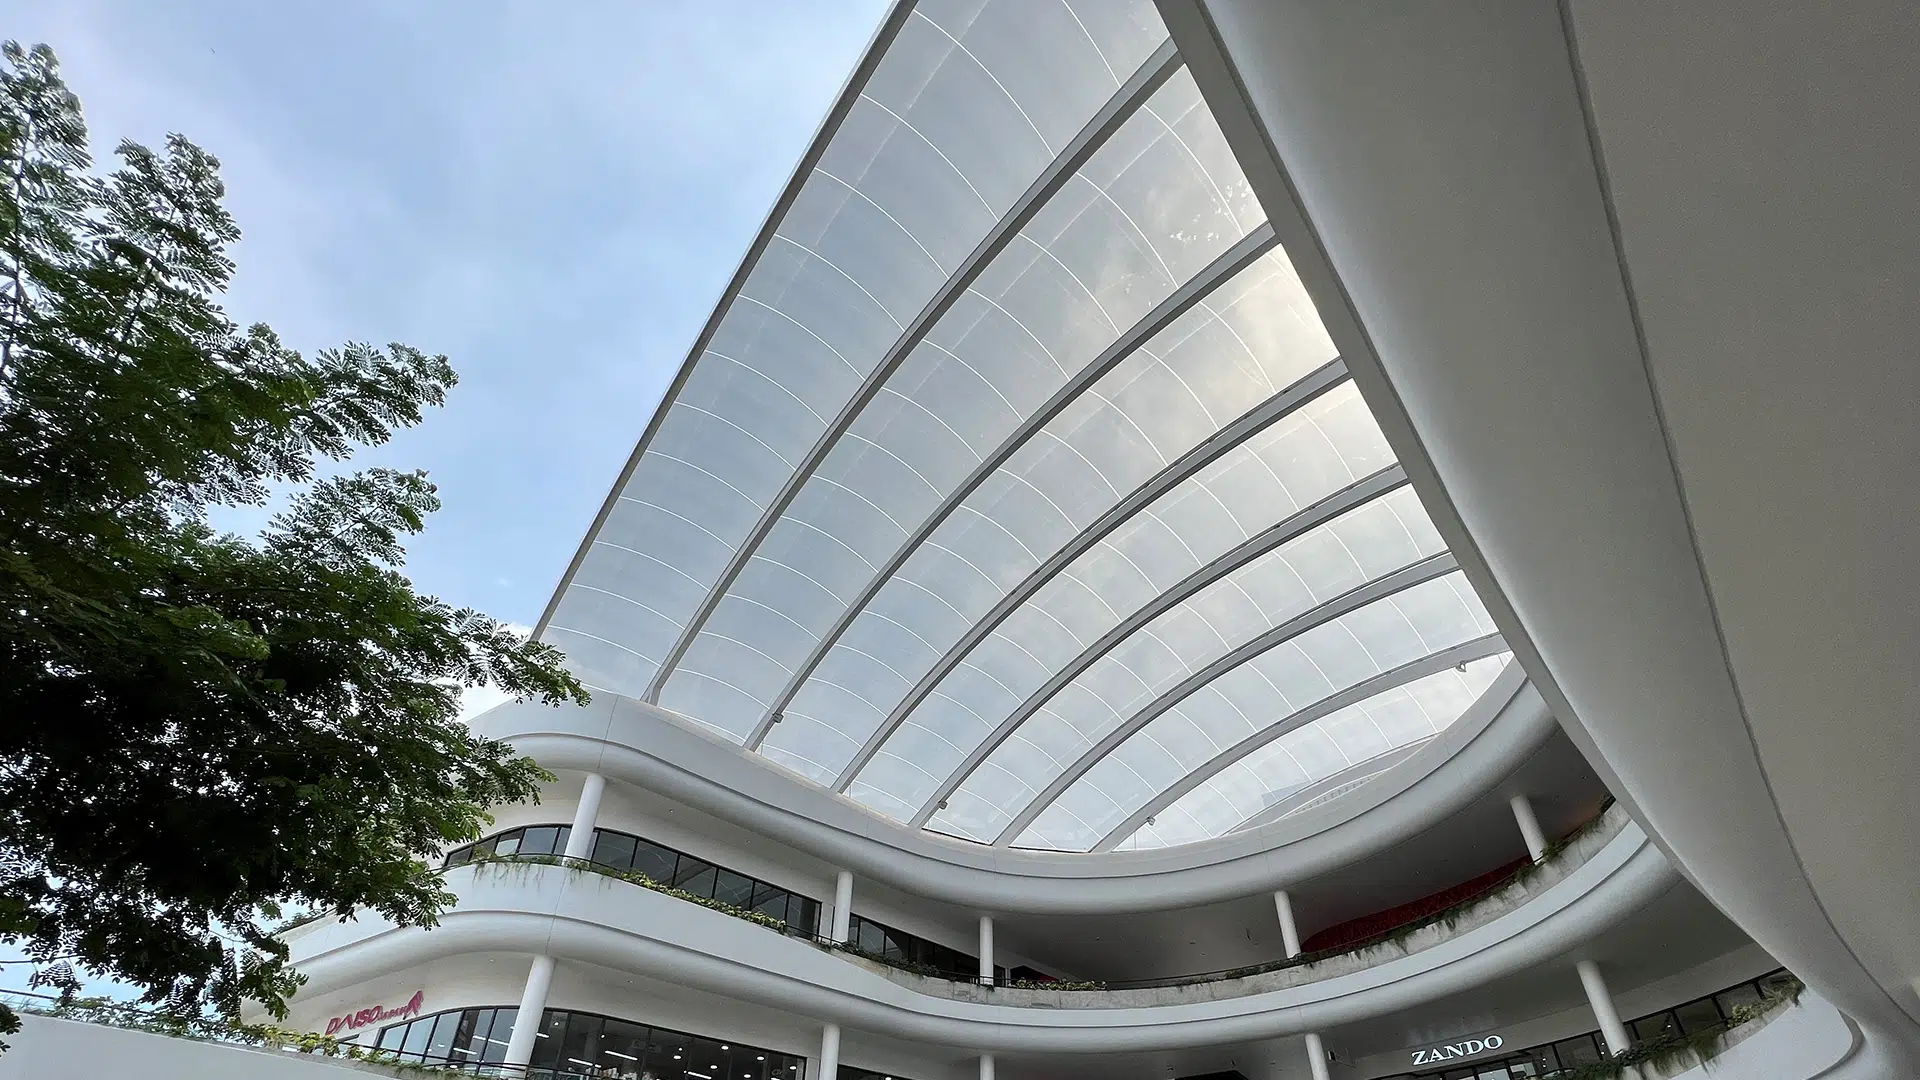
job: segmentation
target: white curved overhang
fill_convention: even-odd
[[[1916,762],[1911,499],[1915,475],[1914,244],[1912,111],[1919,98],[1911,5],[1574,3],[1410,5],[1167,0],[1161,7],[1329,326],[1441,531],[1583,750],[1699,888],[1759,943],[1867,1030],[1884,1077],[1920,1074],[1920,876],[1908,849]]]
[[[1141,851],[1065,854],[967,844],[892,823],[841,796],[792,776],[648,704],[605,694],[585,709],[504,704],[473,721],[478,734],[507,741],[548,768],[596,772],[652,791],[908,893],[1003,913],[1089,914],[1161,910],[1255,895],[1327,873],[1417,836],[1494,790],[1542,747],[1558,728],[1544,704],[1516,668],[1511,668],[1453,725],[1396,768],[1342,798],[1277,821],[1199,843]]]
[[[631,972],[876,1033],[925,1042],[992,1051],[1093,1052],[1202,1046],[1293,1034],[1379,1016],[1446,996],[1548,960],[1604,932],[1680,883],[1664,858],[1631,823],[1586,862],[1512,912],[1425,949],[1344,975],[1248,996],[1121,1008],[1054,1009],[991,1004],[927,994],[799,940],[744,927],[732,917],[618,881],[552,866],[461,867],[447,881],[461,901],[433,930],[397,929],[381,920],[336,924],[302,937],[297,966],[308,978],[304,993],[325,993],[394,970],[468,952],[535,952]]]
[[[1063,851],[1159,846],[1223,836],[1261,806],[1448,727],[1499,672],[1506,648],[1402,473],[1154,6],[1146,0],[904,0],[896,4],[692,350],[537,627],[593,692],[656,703],[895,822],[984,844]]]

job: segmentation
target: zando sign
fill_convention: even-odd
[[[1458,1043],[1448,1044],[1426,1049],[1417,1049],[1412,1052],[1412,1065],[1428,1064],[1470,1056],[1504,1047],[1504,1038],[1499,1035],[1491,1035],[1486,1037],[1471,1039]]]
[[[325,1035],[332,1036],[343,1030],[356,1030],[365,1026],[390,1020],[411,1018],[419,1014],[423,1004],[423,991],[417,991],[403,1006],[391,1007],[376,1006],[331,1019],[326,1026]]]

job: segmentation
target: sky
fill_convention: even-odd
[[[520,625],[533,624],[699,329],[885,11],[883,0],[815,2],[724,0],[486,0],[178,0],[0,0],[0,37],[52,45],[85,109],[98,166],[123,137],[156,146],[176,130],[221,158],[231,208],[244,232],[227,310],[239,322],[266,321],[304,352],[350,341],[402,342],[450,356],[461,378],[442,410],[355,463],[426,469],[445,505],[411,546],[407,570],[421,590]]]
[[[240,323],[267,322],[292,346],[308,352],[352,341],[401,342],[450,357],[461,378],[443,410],[354,462],[427,470],[444,505],[411,547],[406,569],[420,590],[525,627],[536,620],[687,350],[885,11],[885,0],[568,0],[172,0],[0,0],[0,38],[52,45],[85,110],[98,167],[123,138],[156,146],[177,131],[218,156],[243,239],[230,253],[239,266],[225,306]],[[0,987],[24,987],[25,970],[0,966]],[[481,692],[467,701],[470,714],[498,699]],[[257,526],[265,515],[237,515],[225,523]]]

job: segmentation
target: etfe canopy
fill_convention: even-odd
[[[667,394],[538,628],[592,689],[651,700],[900,822],[983,843],[1077,851],[1164,846],[1219,836],[1290,795],[1429,737],[1456,719],[1497,674],[1507,650],[1401,472],[1151,4],[1093,0],[924,0],[894,7]]]

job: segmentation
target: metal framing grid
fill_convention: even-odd
[[[1101,839],[1091,850],[1108,851],[1138,830],[1145,822],[1221,771],[1265,745],[1312,722],[1406,684],[1469,662],[1509,651],[1502,635],[1495,633],[1461,643],[1390,670],[1318,702],[1226,749],[1161,793]]]
[[[1206,298],[1217,287],[1274,248],[1273,231],[1264,224],[1247,235],[1128,330],[1004,439],[900,546],[873,575],[796,670],[747,740],[747,749],[757,749],[788,704],[847,629],[901,567],[976,490],[1049,423],[1124,360],[1133,355],[1155,335]]]
[[[1115,626],[1035,691],[950,773],[909,823],[911,827],[923,827],[942,805],[995,750],[1049,700],[1100,659],[1141,628],[1210,585],[1256,559],[1342,515],[1406,485],[1405,473],[1395,464],[1370,475],[1306,507],[1210,561]]]
[[[1151,55],[1028,188],[907,327],[808,451],[733,555],[664,657],[646,691],[645,700],[657,704],[663,687],[726,593],[819,465],[907,357],[1022,229],[1163,83],[1181,67],[1180,55],[1169,40]]]
[[[1452,554],[1444,552],[1428,557],[1341,594],[1253,638],[1200,669],[1154,699],[1090,747],[1044,789],[995,837],[994,846],[1007,846],[1055,800],[1110,753],[1158,717],[1216,679],[1267,652],[1341,616],[1419,584],[1439,578],[1458,568]]]
[[[843,791],[919,704],[996,627],[1075,560],[1161,496],[1263,430],[1315,400],[1347,379],[1344,362],[1335,359],[1278,393],[1181,456],[1140,485],[1013,588],[932,667],[891,712],[835,780],[834,791]]]

